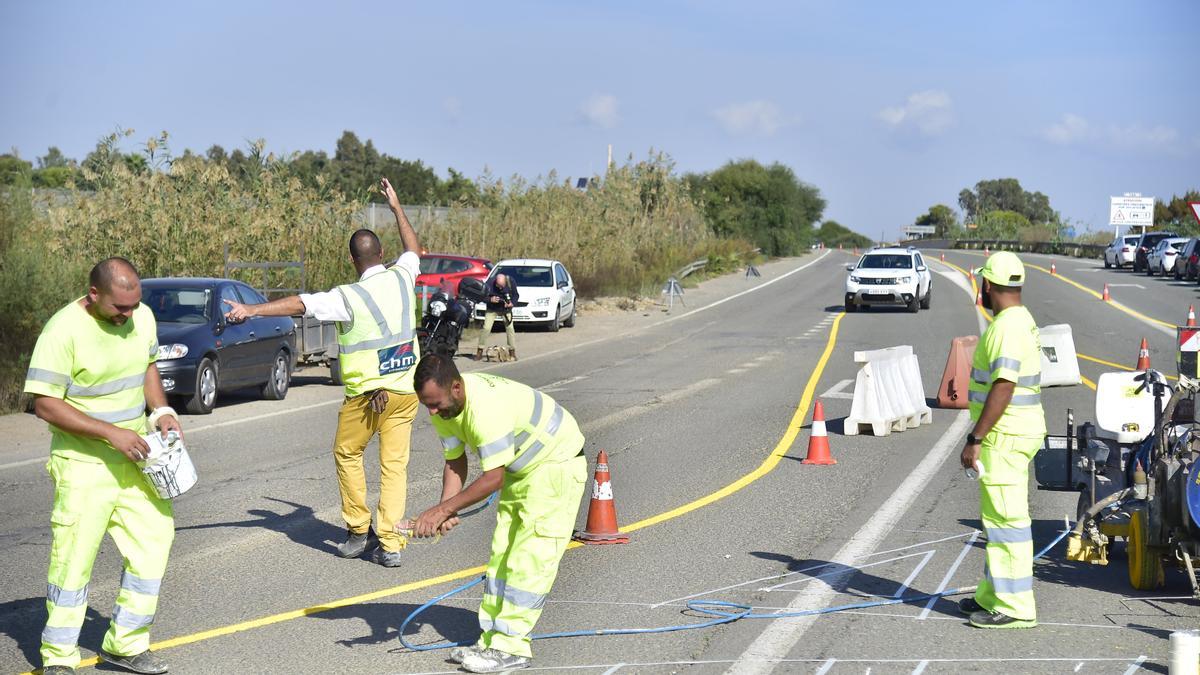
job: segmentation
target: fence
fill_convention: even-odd
[[[479,210],[475,208],[422,205],[402,205],[405,213],[415,230],[419,230],[425,225],[445,221],[453,210],[459,213],[472,213]],[[361,213],[362,224],[373,230],[390,227],[394,222],[394,217],[386,204],[368,203]]]

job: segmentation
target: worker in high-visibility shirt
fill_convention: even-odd
[[[968,392],[969,410],[975,424],[960,455],[963,468],[981,465],[980,496],[981,519],[987,538],[985,575],[973,597],[960,600],[960,609],[969,616],[970,625],[982,628],[1027,628],[1036,626],[1036,610],[1033,589],[1033,545],[1028,503],[1028,465],[1042,444],[1047,429],[1040,400],[1041,350],[1039,331],[1033,318],[1022,303],[1021,290],[1025,281],[1025,268],[1015,253],[993,253],[975,274],[981,277],[983,306],[994,311],[994,319],[980,339],[974,355]]]
[[[124,569],[110,624],[99,654],[106,661],[137,673],[166,673],[167,663],[149,651],[149,634],[175,531],[171,501],[160,498],[135,462],[145,459],[151,450],[142,435],[147,433],[147,403],[154,410],[150,421],[163,433],[182,432],[175,412],[169,408],[155,362],[158,349],[155,317],[142,303],[140,280],[131,262],[112,257],[97,264],[90,273],[88,294],[57,311],[45,325],[32,354],[23,391],[34,396],[34,412],[51,426],[52,438],[48,470],[55,487],[51,524],[52,541],[48,571],[47,604],[48,617],[40,641],[45,675],[73,673],[81,660],[77,642],[86,613],[92,566],[106,531],[124,558]]]
[[[444,451],[443,489],[440,503],[421,514],[412,525],[417,537],[447,532],[458,523],[456,513],[501,489],[479,618],[482,635],[474,646],[454,648],[450,658],[469,672],[484,673],[528,667],[531,661],[530,635],[540,615],[572,533],[586,481],[587,462],[583,454],[584,438],[574,418],[550,397],[523,384],[489,374],[460,374],[451,359],[427,354],[417,366],[415,384],[421,403],[427,407]],[[475,449],[483,474],[464,488],[467,472],[465,446]]]
[[[359,281],[324,292],[299,294],[260,304],[244,304],[226,300],[228,321],[241,321],[253,316],[310,316],[322,321],[338,321],[338,359],[345,395],[339,414],[333,449],[347,538],[336,547],[337,556],[354,559],[369,551],[371,561],[389,568],[400,567],[407,539],[392,526],[404,515],[412,424],[419,404],[411,383],[419,352],[415,331],[415,278],[419,273],[419,241],[390,183],[384,177],[379,185],[395,218],[404,251],[390,268],[385,267],[381,242],[373,231],[361,228],[350,237],[349,252]],[[378,547],[374,543],[363,458],[367,444],[378,433],[381,475],[376,528]]]

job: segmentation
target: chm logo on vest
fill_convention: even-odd
[[[415,365],[416,359],[414,352],[413,343],[409,341],[395,346],[378,350],[379,368],[380,375],[406,371]]]

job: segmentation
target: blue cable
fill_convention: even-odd
[[[653,634],[705,628],[737,621],[743,619],[773,619],[817,615],[907,603],[961,594],[969,591],[968,586],[935,593],[842,605],[825,608],[778,613],[754,613],[751,606],[726,601],[702,599],[687,601],[687,609],[715,618],[700,623],[648,628],[600,628],[530,635],[531,640],[571,637],[617,635]],[[405,648],[414,651],[431,651],[475,644],[475,641],[465,642],[445,642],[423,645],[416,645],[410,642],[404,634],[410,622],[427,609],[443,600],[454,596],[483,582],[486,576],[482,576],[430,600],[409,614],[399,627],[400,641]],[[1070,533],[1070,527],[1066,527],[1059,535],[1034,556],[1035,560],[1043,557]]]

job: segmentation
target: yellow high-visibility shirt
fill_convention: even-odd
[[[968,393],[969,409],[973,421],[978,421],[991,386],[999,378],[1015,383],[1013,398],[992,430],[1006,435],[1028,437],[1043,437],[1046,432],[1045,418],[1040,397],[1041,357],[1040,335],[1034,319],[1024,306],[1015,306],[999,313],[981,337],[973,359],[971,380]]]

